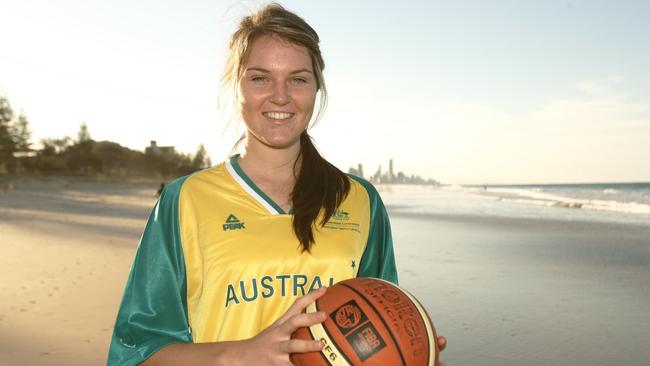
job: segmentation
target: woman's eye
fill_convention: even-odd
[[[294,77],[293,82],[297,84],[302,84],[307,83],[307,80],[303,78],[295,78]]]
[[[264,76],[253,76],[251,79],[252,81],[257,82],[264,82],[268,80],[268,78]]]

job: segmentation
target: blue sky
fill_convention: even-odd
[[[285,1],[280,3],[301,15],[318,31],[325,60],[330,103],[324,118],[311,132],[323,154],[343,170],[362,161],[368,173],[393,158],[398,169],[452,183],[524,183],[650,181],[650,31],[650,2],[634,1]],[[35,143],[42,137],[74,136],[84,120],[94,138],[112,140],[140,150],[153,139],[164,145],[175,145],[181,151],[194,152],[199,143],[205,144],[216,162],[226,157],[240,127],[217,108],[218,78],[225,55],[227,39],[239,18],[263,2],[255,1],[144,1],[2,0],[0,19],[0,92],[7,95],[15,108],[24,110],[33,126]]]

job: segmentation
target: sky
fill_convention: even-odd
[[[326,64],[325,76],[329,94],[329,105],[322,120],[310,131],[324,156],[344,171],[363,162],[366,176],[393,159],[396,170],[452,184],[629,182],[650,181],[650,1],[609,1],[501,0],[489,1],[370,1],[288,1],[279,3],[303,17],[318,31]],[[205,0],[0,0],[0,89],[16,111],[28,115],[36,148],[41,138],[75,136],[82,122],[86,122],[93,139],[114,141],[141,151],[153,140],[191,154],[203,143],[216,163],[226,158],[243,127],[218,105],[219,77],[227,50],[227,41],[240,18],[266,2]]]

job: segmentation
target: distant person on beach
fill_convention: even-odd
[[[156,194],[156,197],[160,197],[162,193],[164,190],[165,186],[165,182],[161,182]]]
[[[365,180],[344,174],[320,155],[307,131],[320,95],[316,121],[324,109],[327,98],[318,35],[302,18],[276,4],[271,4],[242,19],[231,39],[222,82],[231,87],[240,116],[246,128],[244,151],[211,168],[177,179],[164,188],[143,233],[119,309],[109,352],[108,365],[182,365],[199,364],[222,365],[290,365],[289,354],[318,351],[324,347],[321,341],[291,340],[291,335],[296,329],[323,322],[325,313],[303,313],[306,307],[326,292],[326,287],[345,279],[356,277],[377,277],[396,283],[397,277],[389,220],[384,206],[375,188]],[[440,346],[444,347],[444,337],[440,337]]]

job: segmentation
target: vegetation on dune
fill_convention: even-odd
[[[15,114],[7,98],[0,95],[0,174],[70,175],[75,176],[117,178],[144,178],[165,180],[184,175],[211,166],[211,161],[203,145],[200,145],[194,156],[177,152],[172,148],[147,148],[145,152],[127,148],[115,142],[93,140],[86,124],[82,123],[75,140],[67,136],[56,138],[48,138],[40,140],[40,147],[35,149],[30,141],[31,133],[27,116],[23,113]]]

